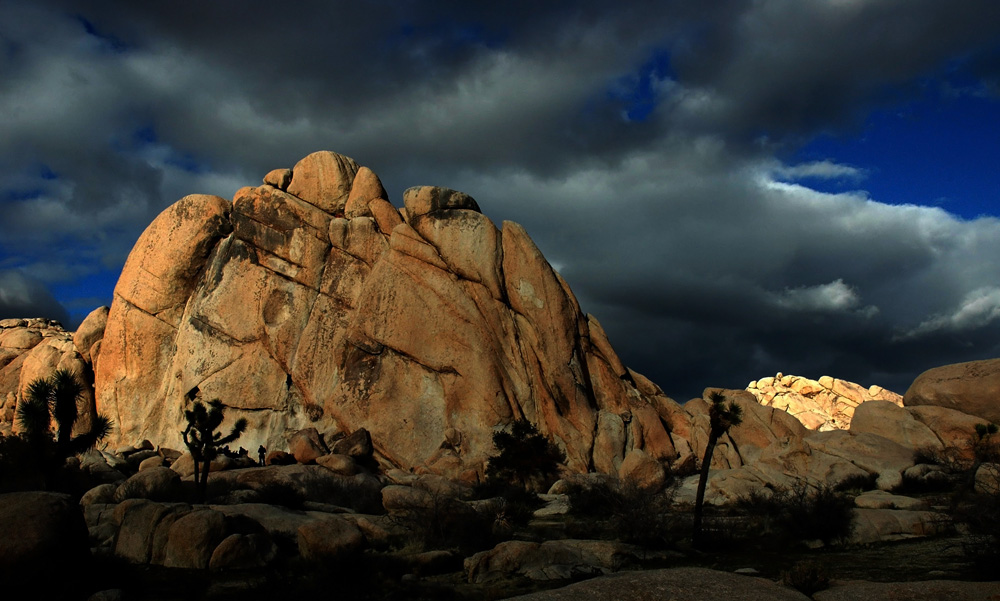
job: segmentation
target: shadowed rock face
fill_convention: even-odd
[[[595,317],[584,315],[568,286],[550,266],[521,226],[507,221],[497,228],[466,193],[422,186],[405,191],[402,211],[391,206],[376,175],[347,157],[321,151],[303,159],[291,170],[272,170],[261,187],[239,189],[232,202],[205,194],[185,197],[158,216],[135,245],[117,285],[96,368],[97,406],[114,418],[121,442],[130,443],[146,438],[158,444],[179,447],[185,406],[194,398],[219,399],[228,407],[227,420],[246,417],[251,425],[238,444],[283,449],[289,432],[313,426],[325,434],[368,429],[378,455],[385,463],[470,478],[482,472],[494,429],[524,417],[561,445],[571,470],[618,471],[627,453],[639,450],[660,461],[676,458],[675,446],[660,417],[671,402],[656,386],[622,366]]]

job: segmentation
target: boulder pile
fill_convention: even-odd
[[[0,320],[0,434],[16,433],[16,406],[30,383],[37,379],[49,377],[55,370],[64,369],[74,373],[85,386],[84,395],[79,404],[80,417],[75,426],[82,431],[89,430],[91,417],[95,410],[95,399],[93,387],[94,375],[93,361],[99,354],[109,307],[98,307],[87,316],[75,333],[66,331],[58,322],[41,318]]]
[[[794,416],[810,430],[824,431],[849,428],[856,408],[863,402],[876,400],[889,402],[903,407],[903,396],[876,385],[866,388],[858,384],[824,375],[817,380],[779,373],[772,377],[765,377],[750,383],[746,389],[763,405],[783,410]]]

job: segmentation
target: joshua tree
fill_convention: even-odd
[[[237,420],[229,434],[225,436],[215,431],[222,423],[224,416],[222,403],[217,399],[209,402],[209,408],[199,401],[194,402],[192,409],[184,411],[188,425],[182,432],[182,438],[190,451],[194,462],[194,474],[199,498],[203,503],[207,494],[208,475],[211,461],[216,458],[223,447],[239,438],[246,429],[248,420],[241,418]]]
[[[704,497],[711,463],[715,447],[720,437],[728,432],[730,428],[737,426],[742,422],[742,408],[734,402],[726,403],[723,395],[718,391],[708,394],[711,405],[709,410],[710,424],[709,436],[701,468],[695,503],[693,534],[693,545],[697,547],[700,543]]]
[[[77,404],[85,389],[73,372],[60,368],[48,378],[39,378],[29,383],[23,401],[19,403],[17,411],[21,429],[21,436],[34,453],[46,473],[57,469],[66,458],[89,449],[109,434],[113,426],[107,416],[98,414],[92,420],[90,429],[74,437],[72,433],[79,416]],[[56,435],[54,441],[51,432],[51,421],[56,421]]]

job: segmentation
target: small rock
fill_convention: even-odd
[[[299,551],[302,556],[307,559],[328,561],[339,559],[362,548],[364,543],[364,537],[360,529],[354,524],[346,520],[340,518],[312,522],[300,526],[297,531]]]
[[[165,501],[176,499],[180,489],[180,475],[169,468],[163,467],[151,467],[132,476],[118,486],[115,491],[114,498],[115,502],[120,502],[127,499],[138,498]]]
[[[105,483],[92,488],[83,495],[80,500],[80,505],[85,507],[89,505],[98,504],[107,504],[114,503],[115,492],[118,487],[118,484],[109,483]]]
[[[294,432],[290,435],[288,441],[290,451],[298,463],[306,464],[314,462],[318,458],[328,454],[329,452],[318,431],[314,428],[308,428]]]
[[[365,428],[359,428],[358,430],[336,442],[333,448],[333,453],[347,455],[357,460],[371,457],[374,451],[370,433]]]
[[[283,191],[287,190],[287,188],[292,178],[292,170],[286,168],[284,169],[275,169],[267,173],[263,179],[263,183],[271,185]]]
[[[337,454],[331,454],[322,456],[316,458],[316,463],[340,475],[349,476],[359,473],[360,469],[351,457],[347,455]]]

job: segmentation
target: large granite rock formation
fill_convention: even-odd
[[[664,421],[676,407],[655,385],[622,365],[596,318],[583,313],[565,281],[554,271],[520,225],[506,221],[498,229],[467,194],[442,188],[419,187],[406,190],[401,211],[391,205],[377,176],[348,157],[318,151],[293,167],[269,172],[260,187],[239,189],[232,202],[215,196],[189,195],[165,210],[143,233],[129,257],[117,286],[96,365],[97,406],[112,416],[124,444],[146,439],[163,445],[179,447],[184,409],[196,398],[222,400],[230,420],[245,416],[251,425],[239,445],[284,448],[289,433],[312,426],[328,436],[367,428],[380,460],[391,465],[470,477],[483,471],[494,429],[524,417],[560,444],[573,471],[617,471],[628,453],[642,451],[657,460],[671,460],[677,453]]]

